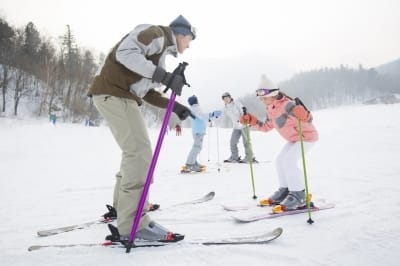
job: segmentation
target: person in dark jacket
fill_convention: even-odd
[[[182,89],[186,83],[183,75],[174,75],[166,70],[165,59],[168,54],[176,57],[187,49],[196,36],[196,31],[187,20],[181,14],[167,26],[145,24],[139,25],[121,39],[112,49],[99,69],[89,89],[88,95],[92,98],[95,106],[107,123],[117,143],[122,151],[122,157],[120,167],[116,177],[116,182],[114,190],[113,206],[117,212],[106,213],[104,217],[117,215],[117,225],[122,240],[129,239],[133,222],[146,179],[152,156],[152,150],[147,128],[139,108],[143,100],[152,105],[162,108],[167,108],[168,98],[163,97],[157,89],[163,85],[168,85],[177,95],[181,95]],[[136,238],[151,240],[176,241],[183,239],[182,235],[171,232],[152,220],[147,213],[151,204],[146,200]],[[185,120],[190,114],[190,109],[176,101],[172,110],[181,120]]]

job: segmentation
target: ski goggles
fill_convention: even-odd
[[[197,29],[195,27],[191,26],[191,29],[190,29],[192,33],[193,37],[192,41],[193,40],[196,38],[197,34]]]
[[[276,96],[278,94],[279,90],[279,88],[275,89],[274,89],[261,88],[256,90],[256,96]]]

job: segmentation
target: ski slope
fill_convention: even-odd
[[[186,240],[191,240],[246,236],[265,232],[281,226],[284,231],[282,236],[269,244],[234,246],[191,246],[136,249],[125,255],[124,250],[99,247],[66,248],[62,249],[52,248],[31,252],[27,251],[28,246],[35,245],[102,242],[108,231],[106,225],[96,225],[85,229],[43,238],[37,237],[36,231],[95,220],[106,211],[105,205],[112,202],[114,176],[119,166],[120,152],[107,127],[85,127],[79,124],[51,124],[46,120],[0,118],[0,222],[0,266],[36,265],[67,266],[151,265],[197,266],[224,265],[294,265],[298,266],[323,265],[398,265],[400,241],[400,140],[400,104],[388,105],[351,106],[314,112],[314,122],[320,134],[320,140],[306,157],[310,192],[317,198],[323,198],[336,204],[336,208],[311,214],[314,225],[307,224],[308,214],[301,214],[243,224],[234,223],[230,212],[224,211],[220,204],[254,204],[249,164],[217,164],[229,156],[230,129],[209,128],[200,159],[208,168],[206,173],[184,175],[179,173],[192,144],[191,129],[183,128],[182,137],[169,132],[164,140],[150,192],[150,201],[161,204],[161,209],[151,214],[154,220],[176,232],[186,235]],[[260,198],[267,196],[277,188],[277,179],[273,159],[285,142],[275,133],[250,132],[256,158],[263,163],[253,165],[256,194]],[[214,200],[201,204],[176,206],[180,203],[201,197],[211,191],[217,192]],[[150,129],[153,146],[157,140],[159,129]],[[268,209],[252,208],[246,212],[261,213]]]

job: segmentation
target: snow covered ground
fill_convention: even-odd
[[[324,198],[337,204],[334,209],[312,213],[313,225],[307,224],[307,215],[303,214],[245,224],[237,224],[230,218],[231,213],[223,210],[220,204],[254,204],[249,164],[221,165],[218,173],[217,161],[229,156],[229,129],[218,129],[210,127],[200,160],[209,166],[206,174],[179,175],[180,166],[184,163],[192,142],[190,130],[185,128],[179,138],[171,131],[165,138],[155,173],[155,181],[150,190],[151,202],[161,203],[161,210],[152,214],[153,219],[174,231],[185,234],[187,240],[249,235],[281,227],[285,230],[280,238],[266,245],[220,246],[190,246],[135,249],[127,255],[124,249],[112,249],[103,247],[58,249],[54,248],[31,252],[27,251],[28,246],[38,244],[53,244],[102,242],[108,231],[105,225],[96,225],[86,229],[43,238],[35,236],[38,230],[95,220],[106,211],[104,204],[111,203],[115,172],[119,165],[120,153],[107,127],[86,127],[82,125],[60,124],[54,126],[45,121],[0,118],[0,265],[86,265],[172,265],[176,266],[197,265],[367,265],[397,265],[400,258],[400,140],[400,105],[354,106],[314,112],[315,123],[320,133],[320,141],[306,157],[310,191],[315,198]],[[274,164],[274,158],[284,142],[276,133],[251,132],[256,158],[263,162],[254,166],[256,195],[260,198],[268,195],[278,187]],[[200,197],[213,190],[217,195],[211,202],[190,206],[174,207],[174,204]],[[269,210],[255,207],[247,212],[261,213]],[[155,145],[158,134],[158,129],[150,131]]]

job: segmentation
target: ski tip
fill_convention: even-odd
[[[283,232],[283,228],[279,227],[277,228],[275,228],[272,233],[277,237],[279,237]]]
[[[230,215],[233,220],[238,223],[246,223],[251,222],[251,219],[248,217],[243,216],[239,215],[232,214],[234,215]]]
[[[251,205],[229,205],[221,204],[221,207],[225,210],[231,212],[239,211],[243,210],[247,210],[251,208],[253,206]]]
[[[30,246],[28,249],[28,251],[34,251],[40,249],[40,246]]]
[[[284,230],[280,227],[278,227],[276,228],[270,232],[271,237],[270,240],[271,241],[275,239],[276,239],[282,235],[283,231]]]
[[[247,223],[252,222],[252,220],[239,217],[232,215],[231,218],[233,218],[234,221],[238,223]]]
[[[215,196],[215,192],[213,191],[209,192],[205,197],[206,198],[213,199]]]

